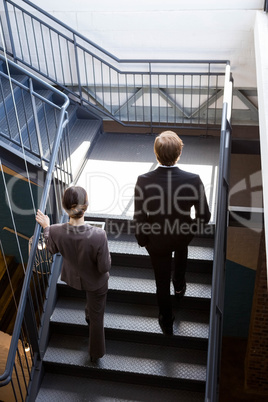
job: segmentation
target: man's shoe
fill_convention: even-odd
[[[184,296],[186,292],[186,284],[185,282],[182,288],[183,289],[178,290],[174,287],[175,294],[175,298],[178,300],[181,300]]]
[[[162,315],[160,315],[159,318],[159,324],[162,330],[162,332],[166,335],[173,335],[173,324],[175,317],[172,317],[172,321],[169,323],[165,323]]]

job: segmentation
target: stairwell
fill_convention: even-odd
[[[55,116],[57,112],[49,103],[45,103],[42,98],[54,103],[55,105],[59,104],[59,100],[56,94],[44,87],[39,83],[33,83],[33,88],[37,96],[35,95],[36,121],[34,117],[34,107],[30,94],[22,90],[19,83],[29,87],[29,78],[18,69],[12,66],[8,70],[5,62],[0,59],[0,72],[3,72],[7,76],[0,75],[0,142],[1,156],[5,156],[4,149],[14,155],[14,161],[17,155],[21,158],[26,157],[28,162],[37,168],[41,168],[40,156],[46,160],[50,153],[54,142],[57,129],[57,120]],[[68,122],[69,138],[68,143],[62,143],[61,147],[64,155],[64,149],[70,147],[70,156],[73,175],[76,176],[83,165],[90,147],[92,148],[95,140],[102,131],[102,120],[92,112],[71,100],[67,110],[69,123]],[[40,142],[36,125],[38,120],[39,128],[42,144],[40,149]],[[10,79],[14,80],[12,84],[12,92],[8,73],[10,74]],[[13,167],[11,159],[7,161]],[[24,150],[22,150],[21,141],[23,142]],[[67,163],[63,158],[62,163]]]
[[[105,328],[107,347],[107,353],[97,364],[91,363],[87,354],[88,328],[84,318],[85,295],[81,292],[75,291],[59,280],[57,286],[57,302],[50,321],[50,338],[43,362],[43,378],[36,401],[82,400],[91,401],[118,400],[135,401],[161,400],[165,398],[169,401],[203,401],[205,389],[213,250],[213,236],[208,236],[194,239],[190,246],[187,279],[187,293],[180,303],[173,299],[175,318],[173,336],[164,336],[158,324],[158,310],[156,305],[155,284],[149,258],[145,250],[137,246],[133,233],[123,229],[117,233],[112,230],[115,223],[120,224],[120,228],[127,227],[131,221],[129,214],[118,216],[115,212],[110,216],[92,213],[88,213],[87,220],[105,220],[112,260],[112,264],[107,305],[105,317]],[[102,133],[102,121],[95,115],[72,102],[68,109],[70,152],[74,176],[81,177],[93,171],[92,167],[99,163],[103,165],[107,173],[111,173],[110,166],[114,166],[116,160],[128,160],[132,165],[131,175],[136,177],[144,168],[143,162],[150,163],[150,168],[154,167],[152,147],[154,135],[119,135],[108,133]],[[192,147],[184,162],[203,160],[204,166],[210,160],[215,169],[218,159],[219,140],[215,138],[186,137]],[[0,123],[1,133],[0,139],[1,153],[9,164],[15,164],[15,157],[21,157],[17,144],[18,140],[17,126],[13,125],[9,128],[7,119],[3,118]],[[32,115],[30,99],[25,97],[20,105],[21,91],[15,84],[13,88],[16,99],[16,105],[29,111],[29,121],[20,120],[22,132],[31,126]],[[1,107],[9,109],[10,115],[14,114],[14,107],[8,87],[1,76]],[[38,159],[35,154],[35,130],[32,129],[26,152],[28,163],[38,166]],[[41,102],[36,110],[42,124],[46,124],[45,119],[53,114],[48,112],[44,117]],[[12,77],[21,82],[28,79],[14,70],[11,70]],[[43,88],[36,88],[36,92],[44,95]],[[111,159],[107,158],[107,152],[115,153]],[[9,160],[5,150],[14,156]],[[47,92],[46,96],[51,100],[54,96]],[[5,66],[2,62],[0,71],[5,71]],[[11,130],[11,142],[6,133]],[[210,181],[215,183],[216,172]],[[210,205],[215,202],[210,195]],[[131,149],[136,154],[135,159],[131,153]],[[98,185],[93,192],[98,194]],[[121,165],[119,173],[125,169]],[[52,121],[49,127],[54,130]],[[48,148],[43,148],[45,155]]]

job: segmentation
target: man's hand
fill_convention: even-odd
[[[44,230],[45,228],[50,226],[50,220],[48,216],[43,214],[40,210],[38,210],[36,216],[36,221],[41,225]]]

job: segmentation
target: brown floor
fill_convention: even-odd
[[[244,382],[245,378],[244,370],[244,366],[247,344],[247,340],[239,338],[230,338],[227,337],[223,338],[222,351],[222,359],[220,381],[220,391],[219,402],[268,402],[268,395],[264,396],[250,393],[245,390]]]

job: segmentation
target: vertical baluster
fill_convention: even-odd
[[[103,69],[103,63],[102,61],[100,62],[101,66],[101,70],[100,68],[101,74],[101,83],[102,99],[102,105],[103,109],[105,109],[105,105],[104,90],[104,84]]]
[[[29,44],[28,31],[26,27],[25,18],[25,14],[26,13],[22,12],[22,17],[24,29],[26,41],[26,45],[25,47],[27,48],[29,57],[29,64],[33,66],[33,64],[31,54],[31,50]]]
[[[182,124],[184,124],[185,110],[185,74],[183,74],[182,77],[183,77],[182,84],[182,112],[183,110],[182,119]]]
[[[43,138],[46,137],[48,146],[47,148],[47,152],[48,158],[49,160],[49,157],[52,151],[52,145],[50,139],[50,135],[52,131],[53,130],[49,130],[49,127],[47,118],[46,105],[44,101],[42,104],[42,106],[44,115],[45,131],[45,135],[43,132]]]
[[[127,72],[125,75],[126,94],[126,98],[127,114],[127,119],[128,123],[130,121],[129,114],[129,100],[128,91],[128,87]]]
[[[210,90],[210,76],[211,72],[210,67],[210,63],[208,63],[208,86],[207,103],[207,108],[206,125],[208,129],[209,113],[209,106]]]
[[[37,58],[37,62],[38,70],[41,71],[41,67],[39,55],[39,46],[37,45],[36,32],[34,26],[33,18],[31,16],[31,23],[33,35],[34,43],[35,50]],[[40,25],[41,27],[41,24]]]
[[[10,140],[12,137],[11,125],[10,124],[8,111],[6,105],[6,100],[4,94],[2,82],[2,79],[0,79],[0,88],[3,101],[3,105],[5,114],[6,121],[9,135]],[[4,80],[6,79],[4,78],[3,78]]]
[[[62,52],[60,39],[60,35],[58,33],[57,35],[57,39],[59,50],[59,54],[60,60],[59,60],[61,68],[62,76],[62,82],[65,86],[66,85],[66,81],[65,79],[63,63],[62,56]]]
[[[23,108],[24,113],[25,117],[25,123],[28,136],[29,146],[30,150],[33,150],[31,138],[29,124],[27,113],[27,111],[25,103],[25,99],[24,90],[21,89],[21,96]],[[25,95],[28,96],[28,95],[29,94]],[[26,145],[25,143],[24,145]]]
[[[176,127],[177,121],[177,74],[174,74],[174,123]]]
[[[19,30],[19,27],[17,17],[17,13],[15,7],[13,7],[14,16],[15,20],[16,31],[17,33],[19,46],[21,54],[21,59],[24,61],[23,49],[21,41],[21,37],[24,37],[20,34]]]
[[[150,121],[151,133],[153,132],[152,123],[152,78],[151,63],[149,63],[149,89],[150,105],[149,104],[150,112]]]
[[[134,109],[135,122],[137,123],[138,122],[137,117],[137,104],[136,106],[137,101],[136,92],[137,92],[136,83],[136,74],[133,74],[133,78],[134,92],[135,93],[134,100],[135,103],[133,104],[135,104]]]
[[[86,57],[86,53],[87,52],[83,51],[84,68],[85,73],[85,77],[86,81],[85,80],[85,85],[87,89],[87,100],[90,101],[89,88],[89,83],[87,69]]]
[[[15,376],[19,391],[19,394],[21,398],[21,402],[22,400],[23,402],[24,398],[22,390],[21,385],[19,378],[17,367],[17,365],[15,362],[14,366],[14,370]],[[15,391],[15,387],[14,385],[14,389],[16,400],[18,400],[17,395],[17,393]],[[18,357],[19,355],[18,348],[17,351],[16,356]]]
[[[67,125],[64,129],[64,134],[65,132],[67,146],[68,162],[68,167],[69,179],[67,184],[69,184],[73,181],[72,174],[71,156],[70,145],[69,130],[69,126]]]
[[[198,123],[200,126],[201,122],[201,99],[202,83],[202,76],[200,73],[199,78],[199,95],[198,110]]]
[[[192,124],[193,118],[192,113],[193,115],[193,74],[190,74],[190,117],[191,115],[190,120],[190,124]]]
[[[121,119],[121,101],[120,86],[120,76],[121,76],[119,72],[117,72],[118,82],[118,106],[119,115],[118,117],[120,121]]]
[[[51,34],[51,29],[49,29],[49,34],[50,44],[52,55],[50,61],[52,58],[53,63],[55,80],[58,81],[57,76],[57,71],[55,61],[54,48],[52,39]]]
[[[31,279],[31,303],[33,306],[36,305],[36,310],[34,316],[36,321],[38,319],[39,322],[41,322],[41,314],[38,296],[38,293],[35,281],[33,280],[34,272],[36,271],[36,267],[34,262],[34,264],[33,271]],[[40,285],[38,275],[37,277],[37,281],[39,289],[40,291]],[[36,252],[38,256],[39,254],[39,250],[37,248]],[[28,322],[28,326],[29,324],[29,320]],[[35,304],[34,302],[35,299]]]
[[[92,67],[93,79],[94,91],[94,95],[96,101],[97,99],[96,83],[95,63],[95,59],[93,56],[92,63]]]
[[[46,69],[46,75],[48,76],[49,73],[48,64],[46,49],[44,38],[44,36],[43,27],[41,23],[40,24],[41,40],[43,47],[44,57]]]
[[[218,95],[218,80],[219,76],[217,75],[216,75],[216,82],[215,86],[216,96],[215,102],[214,115],[214,123],[216,126],[217,122],[217,111]]]
[[[167,73],[166,78],[166,121],[168,125],[169,121],[169,113],[168,108],[169,110],[168,103],[168,79],[169,75]]]
[[[73,88],[74,86],[73,76],[72,71],[72,66],[70,54],[70,51],[69,46],[70,42],[69,40],[68,42],[66,38],[67,45],[66,47],[67,49],[68,61],[67,63],[69,68],[70,76],[70,82],[72,86]]]
[[[111,68],[110,66],[108,67],[109,71],[109,80],[110,96],[110,113],[113,114],[112,109],[112,102],[113,104],[112,97],[112,81],[111,72]]]
[[[144,89],[144,75],[143,72],[141,76],[142,78],[142,107],[143,123],[145,120],[145,113],[144,98],[145,94]]]
[[[158,116],[159,114],[158,122],[159,126],[161,123],[161,98],[160,94],[161,86],[160,79],[161,75],[159,74],[157,75],[158,79]]]

